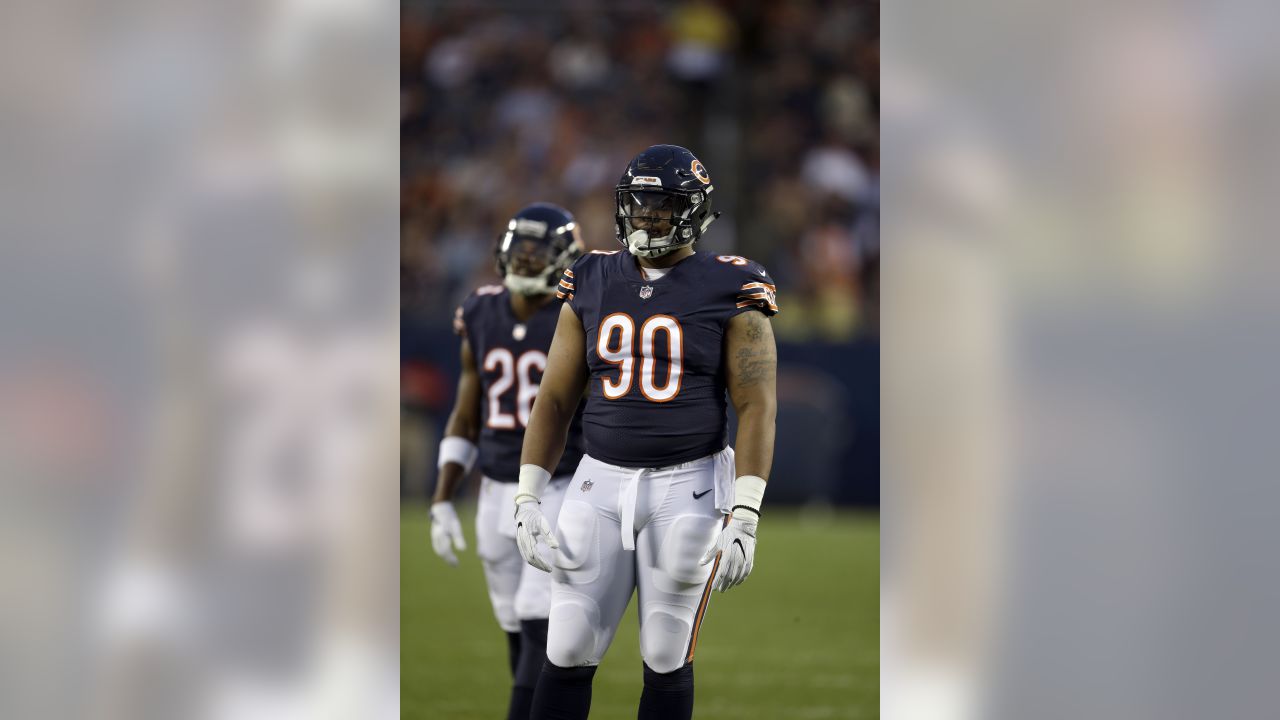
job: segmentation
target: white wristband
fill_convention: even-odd
[[[540,497],[551,478],[551,473],[539,466],[532,464],[525,464],[520,466],[517,491],[514,499],[516,504],[532,501],[540,501]]]
[[[478,449],[471,441],[459,436],[446,436],[440,441],[438,459],[438,468],[442,470],[447,463],[455,463],[463,467],[465,473],[470,473],[478,457]]]
[[[752,517],[759,517],[764,491],[767,483],[764,479],[757,476],[746,475],[738,477],[735,481],[734,488],[733,511],[736,515],[740,507],[753,513]]]

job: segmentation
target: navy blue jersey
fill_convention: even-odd
[[[776,288],[762,266],[737,256],[696,253],[676,264],[660,279],[646,280],[635,258],[626,252],[595,252],[583,256],[564,274],[558,295],[567,301],[584,324],[590,389],[582,425],[588,453],[594,458],[623,467],[659,467],[686,462],[718,452],[727,445],[727,404],[723,354],[724,336],[729,318],[752,309],[776,315]]]
[[[524,433],[545,368],[562,303],[554,300],[540,308],[524,323],[518,322],[511,307],[509,291],[500,284],[480,287],[466,299],[456,312],[454,324],[456,331],[468,339],[481,379],[481,431],[478,445],[480,467],[485,476],[500,482],[517,482]],[[570,427],[565,451],[553,476],[568,475],[574,472],[582,455],[581,406]]]

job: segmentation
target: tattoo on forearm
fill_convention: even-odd
[[[736,384],[741,388],[751,387],[765,380],[773,377],[776,361],[772,352],[745,347],[738,350],[736,354]]]

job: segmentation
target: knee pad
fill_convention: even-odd
[[[599,663],[596,651],[600,617],[598,607],[588,598],[579,597],[557,603],[551,608],[546,646],[546,654],[549,662],[561,667],[573,667]]]
[[[668,673],[676,671],[684,664],[692,629],[692,624],[673,613],[685,614],[689,612],[686,608],[674,607],[660,607],[645,614],[640,635],[641,653],[646,666],[658,673]]]
[[[646,688],[664,692],[686,692],[692,689],[694,684],[693,667],[692,663],[685,664],[671,672],[660,672],[644,663],[644,684]]]
[[[701,558],[714,541],[719,528],[718,522],[714,519],[699,515],[685,515],[677,518],[667,527],[656,557],[656,567],[650,570],[655,588],[662,592],[683,595],[700,594],[709,577],[712,564],[700,565]]]

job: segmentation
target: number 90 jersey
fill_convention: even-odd
[[[737,256],[696,253],[676,264],[661,278],[648,281],[630,253],[597,251],[580,257],[564,274],[557,294],[568,302],[583,323],[590,387],[582,425],[588,454],[607,463],[625,467],[663,467],[690,461],[721,451],[727,444],[727,406],[723,350],[729,318],[752,309],[776,315],[776,287],[762,266]]]
[[[480,469],[485,476],[500,482],[517,482],[524,434],[546,365],[547,357],[559,316],[561,302],[554,300],[541,307],[524,323],[518,322],[511,307],[509,291],[501,285],[480,287],[464,301],[455,314],[454,329],[469,342],[481,381],[481,431],[478,445]],[[572,475],[582,457],[581,405],[570,427],[566,447],[554,476]]]

